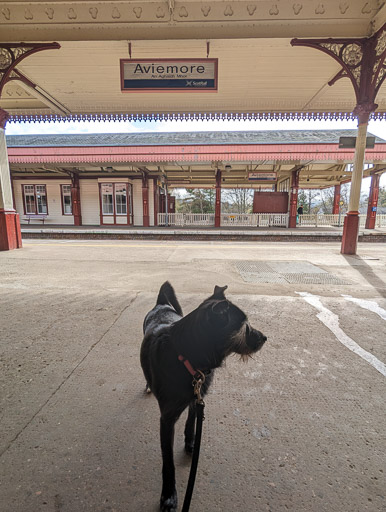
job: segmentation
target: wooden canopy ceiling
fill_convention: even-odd
[[[189,116],[240,118],[244,116],[258,117],[293,114],[314,117],[319,113],[349,115],[357,103],[351,81],[345,77],[329,87],[328,83],[342,68],[333,58],[315,49],[290,46],[291,38],[370,37],[386,23],[386,6],[384,0],[285,0],[175,1],[131,1],[55,0],[47,1],[35,0],[28,2],[14,0],[1,2],[0,11],[0,64],[5,57],[1,52],[1,43],[58,41],[60,49],[42,51],[24,59],[16,69],[31,82],[12,80],[5,85],[0,102],[0,107],[14,116],[14,120],[39,116],[63,116],[67,118],[126,118]],[[208,58],[218,59],[218,92],[129,92],[121,92],[119,59]],[[378,113],[386,113],[386,87],[385,82],[377,95]]]

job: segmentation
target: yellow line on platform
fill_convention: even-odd
[[[98,244],[72,243],[68,243],[64,242],[60,243],[35,243],[33,241],[31,245],[38,246],[77,247],[121,247],[144,248],[206,248],[210,247],[215,248],[237,248],[241,246],[237,245],[226,245],[218,244],[214,245],[213,242],[206,245],[197,245],[190,242],[186,245],[171,245],[166,242],[163,244],[112,244],[102,243]],[[249,248],[253,248],[256,246],[252,245],[247,246],[243,245],[245,247]],[[31,240],[24,240],[23,242],[31,243]],[[244,244],[242,241],[240,244]]]

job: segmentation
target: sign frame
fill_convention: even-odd
[[[165,92],[169,93],[172,92],[202,92],[210,93],[218,91],[218,58],[169,58],[163,58],[161,59],[120,59],[120,70],[121,92],[130,93]],[[187,88],[177,87],[143,87],[131,88],[125,87],[124,71],[125,63],[154,64],[162,66],[162,63],[170,65],[181,63],[181,62],[188,63],[206,63],[210,62],[214,63],[214,78],[213,76],[214,83],[213,87],[191,87]],[[153,79],[155,85],[158,79]]]
[[[277,172],[275,171],[252,171],[248,172],[248,181],[265,181],[269,182],[273,181],[273,182],[277,181]]]

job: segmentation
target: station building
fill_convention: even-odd
[[[14,202],[22,224],[129,226],[157,226],[159,213],[175,213],[173,190],[177,188],[214,188],[220,198],[215,217],[221,218],[221,190],[233,188],[248,188],[256,190],[255,213],[289,213],[291,200],[299,188],[312,189],[334,188],[336,199],[332,213],[338,213],[340,185],[351,181],[354,149],[346,142],[355,137],[355,130],[328,130],[324,131],[285,131],[158,133],[7,136],[7,142]],[[371,176],[379,185],[379,176],[386,171],[386,141],[369,133],[370,146],[366,152],[364,176]]]

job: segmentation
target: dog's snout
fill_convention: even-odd
[[[259,331],[253,328],[249,327],[249,331],[247,336],[246,343],[249,348],[254,351],[256,351],[260,349],[267,339],[268,338]]]

